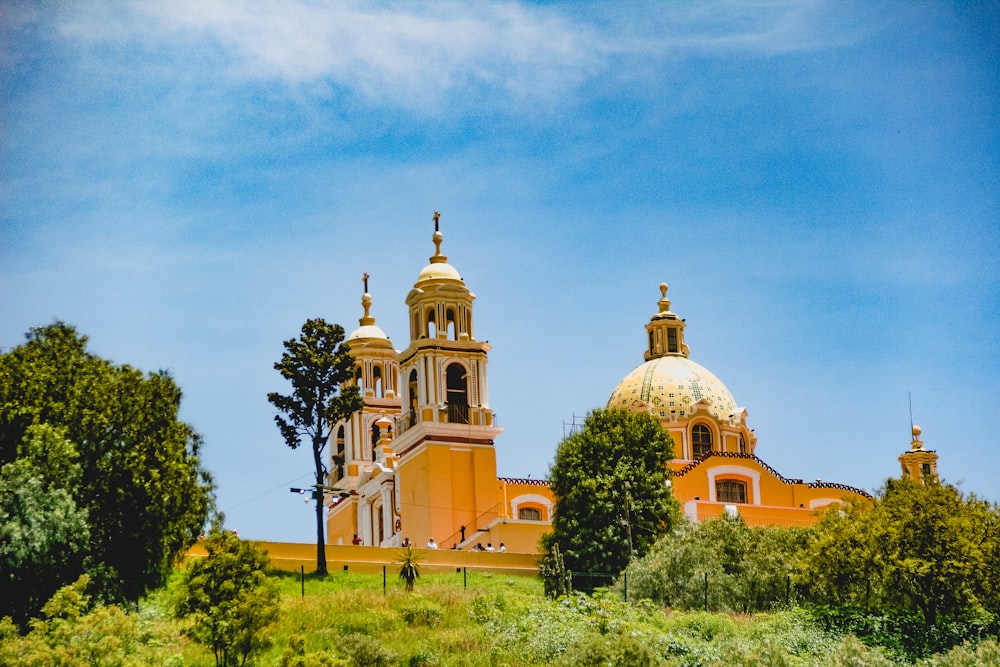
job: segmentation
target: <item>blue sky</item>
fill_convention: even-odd
[[[0,13],[0,348],[16,346],[30,327],[64,319],[90,337],[92,351],[120,363],[170,371],[184,391],[183,416],[205,437],[204,462],[217,479],[219,504],[242,537],[309,542],[313,535],[311,510],[286,488],[309,481],[310,456],[283,445],[265,394],[285,389],[272,365],[306,318],[318,316],[354,329],[360,316],[361,274],[368,271],[376,321],[402,349],[407,333],[405,296],[433,250],[431,214],[440,209],[445,252],[476,295],[476,335],[491,342],[490,399],[506,432],[496,442],[500,475],[544,477],[567,421],[605,403],[618,381],[643,359],[644,329],[666,280],[675,311],[686,318],[691,357],[723,379],[756,428],[759,456],[788,477],[821,478],[873,489],[898,471],[897,457],[909,441],[908,391],[927,446],[937,449],[944,478],[1000,502],[1000,460],[992,411],[1000,404],[1000,13],[994,3],[939,2],[417,3],[233,2],[2,3]]]

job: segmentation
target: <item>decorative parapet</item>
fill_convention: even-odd
[[[549,481],[542,479],[520,478],[499,477],[498,480],[509,484],[513,484],[537,486],[549,486]]]
[[[872,498],[869,493],[861,489],[844,484],[832,482],[817,481],[806,483],[801,479],[784,477],[773,468],[755,455],[747,453],[711,451],[674,473],[676,477],[680,478],[712,457],[720,457],[749,460],[753,461],[770,473],[784,484],[804,484],[809,488],[830,488],[855,493],[867,498]]]

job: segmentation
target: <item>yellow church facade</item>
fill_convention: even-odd
[[[546,481],[497,477],[495,446],[501,432],[489,403],[488,364],[489,344],[474,337],[473,295],[441,250],[443,239],[435,213],[434,252],[406,298],[409,315],[409,336],[407,348],[399,352],[371,314],[372,300],[365,285],[360,326],[345,339],[357,364],[355,379],[366,402],[362,410],[334,426],[329,446],[330,460],[326,497],[328,541],[332,544],[398,547],[408,540],[416,546],[468,550],[486,549],[536,553],[540,536],[550,530],[554,501]],[[726,513],[739,514],[751,525],[805,525],[816,521],[815,510],[850,497],[867,497],[866,492],[841,484],[785,479],[755,455],[756,437],[747,424],[748,415],[716,376],[688,358],[684,321],[671,311],[663,283],[658,311],[646,326],[649,341],[643,363],[627,375],[612,393],[607,407],[651,412],[674,439],[676,457],[671,463],[673,493],[690,519],[700,521]]]

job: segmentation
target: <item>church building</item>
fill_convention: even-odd
[[[345,339],[357,363],[356,379],[364,399],[364,408],[333,427],[330,445],[331,462],[326,501],[329,543],[397,547],[407,539],[420,548],[432,538],[439,548],[471,550],[479,545],[525,553],[537,552],[539,537],[550,529],[554,501],[546,481],[497,477],[495,447],[503,429],[497,426],[489,401],[487,362],[490,345],[475,338],[474,295],[441,250],[443,238],[435,212],[434,251],[405,300],[409,311],[409,339],[405,350],[397,351],[384,331],[376,325],[366,279],[360,326]],[[648,343],[643,362],[628,374],[612,392],[606,407],[650,412],[673,437],[675,448],[671,481],[673,493],[690,519],[699,521],[725,514],[740,514],[749,525],[807,525],[816,521],[816,509],[850,498],[867,498],[867,492],[843,484],[785,478],[756,455],[757,439],[748,425],[748,413],[714,374],[690,359],[683,320],[671,311],[665,283],[661,285],[657,311],[645,326]],[[918,443],[900,462],[916,476],[936,465],[936,456]]]

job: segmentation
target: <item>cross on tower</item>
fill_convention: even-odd
[[[433,215],[433,219],[435,224],[435,232],[439,231],[439,223],[440,213],[436,210]]]
[[[364,274],[363,272],[363,278],[364,292],[367,293],[368,291],[368,280],[370,276],[366,271]]]

